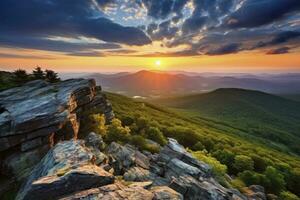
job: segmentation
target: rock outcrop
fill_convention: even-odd
[[[180,200],[184,199],[191,200],[260,200],[263,194],[263,188],[256,186],[251,187],[251,196],[245,196],[236,190],[223,187],[216,181],[212,175],[210,166],[205,163],[195,159],[180,145],[174,139],[170,139],[167,145],[163,147],[159,154],[153,154],[147,153],[147,156],[139,151],[133,146],[127,144],[123,146],[114,142],[107,146],[104,150],[100,150],[102,141],[101,136],[91,133],[86,137],[86,141],[78,140],[65,141],[58,144],[50,150],[40,163],[35,167],[30,176],[19,191],[17,198],[19,200],[34,199],[45,200],[51,199],[72,200],[96,200],[105,199],[112,200],[116,199],[123,200]],[[107,158],[100,162],[96,162],[96,154],[100,152]],[[89,138],[94,138],[95,143],[91,142]]]
[[[114,175],[106,171],[103,167],[105,162],[100,163],[96,166],[94,153],[96,146],[85,146],[84,141],[80,140],[71,140],[58,143],[55,147],[51,149],[37,166],[36,166],[27,180],[23,185],[19,191],[16,200],[24,200],[28,199],[33,200],[45,200],[62,199],[67,200],[72,199],[115,199],[150,200],[155,199],[160,200],[175,199],[183,199],[182,195],[167,186],[162,186],[152,187],[152,181],[147,180],[138,182],[116,180]]]
[[[227,189],[222,186],[212,177],[211,168],[209,165],[196,159],[181,146],[177,141],[173,139],[169,139],[168,143],[162,150],[156,158],[152,159],[151,164],[153,170],[161,172],[159,175],[154,176],[153,180],[156,185],[166,184],[171,188],[183,195],[185,199],[195,200],[202,199],[211,200],[232,199],[236,200],[239,199],[245,199],[245,197],[238,192],[234,190]]]
[[[114,116],[112,109],[104,94],[95,91],[102,89],[96,86],[94,80],[78,79],[72,79],[53,84],[40,80],[29,82],[22,86],[6,90],[0,93],[0,170],[0,179],[12,179],[21,180],[28,175],[34,165],[38,163],[52,146],[59,141],[72,139],[77,137],[80,126],[80,122],[83,112],[90,110],[105,114],[107,121],[110,121]]]
[[[94,155],[83,145],[83,141],[79,140],[77,141],[72,140],[61,143],[58,143],[54,148],[50,150],[38,165],[36,166],[27,180],[26,184],[22,187],[16,199],[29,199],[33,200],[52,199],[56,199],[60,196],[82,190],[110,184],[114,182],[114,176],[98,166],[94,165],[93,160]]]
[[[267,198],[265,192],[264,187],[263,187],[259,185],[253,185],[249,186],[249,187],[245,189],[246,194],[249,200],[266,200]]]

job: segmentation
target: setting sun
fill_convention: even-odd
[[[155,63],[156,66],[159,67],[161,66],[161,61],[160,60],[156,60]]]

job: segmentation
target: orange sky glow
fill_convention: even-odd
[[[0,58],[0,70],[13,70],[17,68],[23,68],[29,71],[33,69],[36,65],[46,68],[52,69],[61,72],[104,72],[127,71],[150,70],[162,70],[166,71],[171,70],[178,70],[202,72],[295,72],[300,71],[300,52],[289,53],[289,54],[268,55],[258,52],[246,52],[235,54],[212,56],[202,55],[204,56],[176,57],[150,57],[120,56],[85,57],[81,56],[68,56],[61,54],[43,51],[14,49],[14,50],[3,49],[0,52],[8,52],[13,51],[15,55],[20,55],[20,57],[12,57]],[[160,67],[155,64],[157,60],[161,61]]]

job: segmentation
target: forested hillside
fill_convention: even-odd
[[[205,118],[240,130],[251,136],[262,138],[283,149],[288,149],[295,153],[300,154],[300,149],[299,145],[300,141],[300,103],[295,101],[286,99],[281,97],[261,92],[241,89],[219,89],[209,93],[186,96],[161,99],[154,101],[157,103],[178,109],[187,113],[197,119]]]
[[[107,93],[108,99],[112,102],[113,108],[117,118],[121,120],[123,126],[127,127],[130,133],[127,137],[140,139],[133,141],[142,148],[146,143],[145,138],[151,139],[159,143],[163,143],[166,137],[172,137],[176,139],[187,148],[194,152],[194,155],[214,166],[214,173],[223,184],[230,185],[241,189],[246,185],[257,184],[262,185],[266,188],[267,192],[272,193],[293,196],[289,193],[282,193],[282,191],[289,191],[299,195],[300,171],[300,157],[289,155],[276,149],[276,146],[269,145],[258,138],[250,137],[241,130],[222,124],[213,121],[202,119],[194,119],[189,115],[170,110],[162,107],[143,102],[137,102],[127,97],[111,93]],[[226,171],[237,178],[230,179],[224,175]]]

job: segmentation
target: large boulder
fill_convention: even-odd
[[[110,158],[110,163],[113,167],[117,175],[123,175],[125,172],[127,170],[133,166],[137,166],[145,169],[149,169],[149,158],[132,146],[127,144],[123,146],[115,142],[112,142],[107,148],[107,153]]]
[[[266,200],[267,198],[265,192],[264,187],[259,185],[253,185],[249,186],[249,187],[245,189],[245,192],[249,200]]]
[[[121,182],[116,182],[116,183],[97,188],[93,188],[88,190],[81,191],[64,197],[59,200],[103,200],[160,200],[181,200],[183,199],[182,195],[178,193],[170,188],[166,186],[158,187],[154,187],[150,189],[147,187],[150,187],[151,183],[147,182],[131,183],[133,184],[126,185]]]
[[[105,144],[102,138],[102,136],[93,132],[90,133],[86,136],[85,141],[86,146],[91,147],[95,149],[104,150],[105,146]]]
[[[32,169],[34,165],[38,163],[52,146],[62,140],[68,140],[73,138],[77,138],[81,120],[85,111],[88,112],[104,113],[107,121],[114,117],[111,106],[101,91],[96,91],[95,80],[79,79],[72,79],[52,84],[42,80],[38,80],[26,83],[23,86],[10,89],[0,92],[0,179],[12,179],[20,181],[24,179]]]
[[[28,199],[32,200],[55,199],[63,195],[70,194],[74,192],[95,187],[98,187],[109,184],[114,182],[114,176],[94,164],[94,156],[88,148],[84,147],[83,141],[79,140],[79,141],[73,140],[59,143],[55,147],[51,149],[38,165],[34,169],[26,182],[19,191],[17,197],[18,200]]]
[[[154,185],[162,186],[163,185],[167,185],[174,190],[183,195],[184,199],[193,200],[200,200],[204,199],[209,200],[243,200],[247,199],[237,191],[225,188],[218,183],[213,177],[211,171],[211,166],[194,158],[191,154],[186,151],[184,147],[179,144],[176,140],[169,138],[168,143],[160,152],[157,156],[152,156],[150,162],[151,163],[150,172],[153,174],[150,177]]]
[[[99,199],[108,200],[152,200],[154,196],[154,194],[150,191],[146,190],[143,183],[137,184],[132,184],[128,186],[125,185],[119,182],[117,182],[117,183],[109,185],[104,186],[99,188],[95,188],[79,192],[63,198],[59,200],[101,200]]]
[[[125,173],[123,177],[124,177],[124,180],[129,181],[146,181],[150,179],[150,172],[147,170],[140,167],[133,167],[131,168],[127,171]]]
[[[156,187],[158,186],[154,187],[152,187],[151,190],[154,194],[154,196],[153,200],[183,200],[183,196],[179,193],[169,187],[165,186]]]

